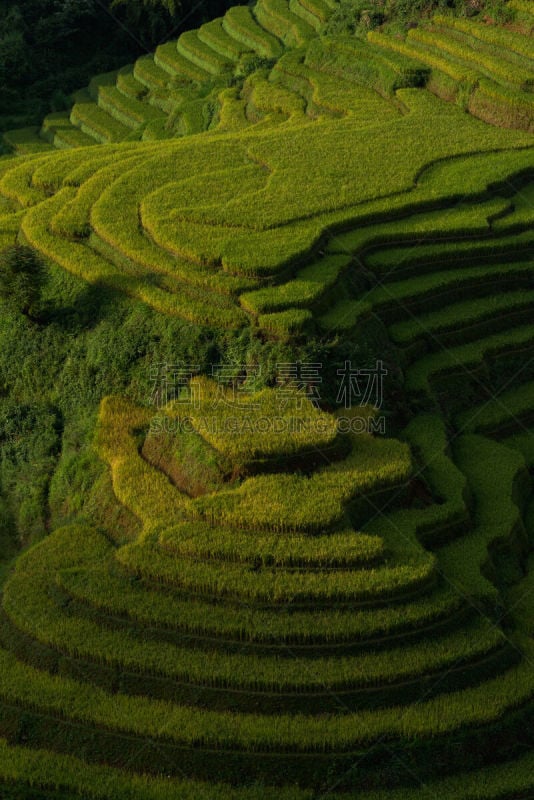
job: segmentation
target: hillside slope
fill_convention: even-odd
[[[25,132],[7,135],[19,153],[0,161],[0,248],[18,241],[42,254],[57,288],[67,274],[105,298],[110,350],[119,331],[114,312],[124,303],[197,326],[207,342],[246,334],[268,352],[296,354],[304,341],[341,359],[360,357],[362,341],[395,373],[398,385],[388,391],[387,437],[372,433],[379,407],[319,410],[306,393],[285,385],[285,405],[274,387],[244,393],[236,413],[234,392],[199,374],[187,384],[195,406],[175,397],[155,408],[139,395],[139,375],[118,395],[111,375],[102,380],[90,410],[90,437],[73,447],[74,404],[61,405],[68,465],[52,487],[69,511],[50,509],[49,534],[5,567],[0,616],[0,791],[31,798],[261,798],[367,800],[510,800],[533,794],[533,588],[534,258],[532,242],[534,167],[533,59],[528,4],[520,1],[521,27],[514,29],[437,17],[402,38],[373,32],[367,40],[320,33],[332,9],[324,0],[260,0],[255,7],[238,7],[112,76],[97,77],[67,117],[45,119],[41,137]],[[254,350],[237,383],[255,374]],[[130,360],[146,366],[141,345]]]

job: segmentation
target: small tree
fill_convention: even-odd
[[[6,302],[12,309],[32,318],[37,309],[46,276],[44,265],[38,254],[31,248],[19,245],[13,245],[0,253],[0,299]]]
[[[121,6],[121,5],[136,9],[143,7],[150,9],[163,9],[171,15],[174,15],[178,13],[182,5],[181,0],[113,0],[111,7]]]

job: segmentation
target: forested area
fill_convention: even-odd
[[[0,0],[0,129],[36,123],[48,112],[64,110],[70,106],[69,93],[87,84],[92,75],[117,68],[154,49],[156,45],[172,37],[176,38],[180,32],[221,14],[232,4],[230,0],[181,0],[75,0]]]
[[[65,110],[71,106],[71,93],[86,84],[93,75],[115,69],[155,49],[158,44],[176,37],[182,32],[223,14],[230,6],[244,4],[242,0],[120,0],[0,0],[0,130],[39,123],[45,113]],[[405,26],[413,20],[439,9],[455,7],[459,13],[467,16],[484,11],[501,20],[507,13],[505,0],[378,0],[341,0],[329,24],[330,32],[364,33],[366,28],[393,19]]]

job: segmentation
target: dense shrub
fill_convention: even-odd
[[[15,245],[0,253],[0,299],[4,300],[11,308],[28,316],[35,314],[41,297],[41,291],[46,279],[45,268],[39,255],[30,248],[19,245]]]
[[[341,0],[336,9],[328,21],[325,27],[325,32],[329,34],[350,33],[355,33],[361,29],[373,27],[382,22],[384,18],[383,12],[380,8],[378,3],[371,3],[366,0]]]
[[[60,442],[61,420],[57,410],[44,403],[20,404],[4,400],[0,402],[0,482],[7,499],[0,514],[9,528],[17,528],[19,532],[19,544],[41,535],[45,529],[45,504],[49,481],[55,467]]]

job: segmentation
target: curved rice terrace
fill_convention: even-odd
[[[49,493],[69,510],[50,508],[47,535],[3,567],[0,624],[0,781],[6,797],[71,798],[240,798],[403,800],[510,800],[534,795],[534,560],[534,433],[533,219],[534,215],[534,10],[530,2],[511,0],[517,21],[507,26],[438,14],[401,36],[384,28],[360,38],[323,32],[336,7],[331,0],[258,0],[257,5],[237,7],[113,74],[98,76],[76,98],[70,113],[47,116],[40,130],[13,131],[4,136],[15,152],[0,161],[0,245],[25,244],[43,257],[58,293],[70,281],[108,299],[109,325],[123,304],[203,331],[204,339],[249,335],[260,349],[290,354],[308,343],[342,361],[364,341],[397,382],[386,383],[385,417],[377,394],[349,410],[343,400],[319,403],[306,382],[253,386],[254,362],[245,364],[237,407],[234,382],[223,386],[200,367],[189,372],[181,393],[145,398],[138,373],[126,387],[112,376],[95,393],[83,447],[64,421],[63,472],[52,478]],[[76,461],[86,475],[77,494]]]

